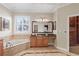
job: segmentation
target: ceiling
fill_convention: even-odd
[[[2,5],[10,10],[10,11],[15,12],[19,12],[20,14],[20,12],[33,13],[52,13],[58,8],[62,7],[66,5],[70,5],[67,3],[2,3]]]

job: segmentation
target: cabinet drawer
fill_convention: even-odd
[[[37,37],[37,39],[42,39],[42,37]]]
[[[43,37],[44,39],[48,39],[48,37]]]
[[[43,39],[43,46],[48,46],[48,39]]]

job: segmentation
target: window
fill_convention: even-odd
[[[19,32],[28,32],[29,30],[30,18],[30,16],[16,16],[15,19],[16,27],[16,31]]]

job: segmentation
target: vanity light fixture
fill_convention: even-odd
[[[45,18],[41,18],[39,19],[35,19],[35,21],[40,22],[48,22],[49,20]]]

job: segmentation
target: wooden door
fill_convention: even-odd
[[[69,33],[70,45],[76,45],[77,43],[77,17],[73,16],[74,17],[70,17],[69,20]]]
[[[77,16],[77,42],[79,45],[79,16]]]
[[[43,43],[42,41],[43,46],[48,46],[48,37],[44,36],[43,39]]]
[[[0,56],[3,56],[3,40],[0,40]]]
[[[32,47],[36,47],[36,39],[37,41],[36,36],[32,36],[30,42],[30,46]]]

